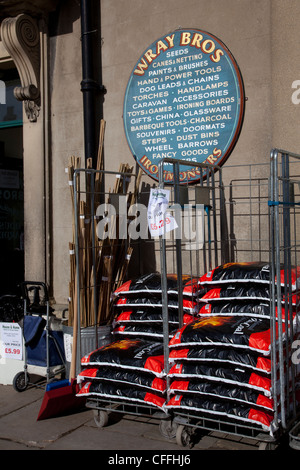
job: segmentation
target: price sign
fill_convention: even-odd
[[[20,327],[17,323],[11,323],[0,323],[1,347],[1,357],[12,359],[22,360],[22,331]]]
[[[161,189],[157,189],[151,188],[149,201],[148,208],[148,225],[150,233],[152,237],[156,237],[161,236],[171,231],[176,229],[178,226],[173,216],[167,211],[169,202],[170,194],[170,190]]]
[[[131,151],[137,162],[148,175],[158,181],[158,164],[161,159],[166,158],[189,161],[191,166],[181,165],[180,182],[192,183],[200,179],[200,170],[192,166],[194,162],[220,166],[224,163],[232,151],[241,130],[244,112],[244,91],[242,77],[236,61],[224,43],[211,34],[195,29],[173,31],[163,36],[146,49],[134,67],[128,82],[125,95],[123,114],[125,133]],[[173,165],[167,162],[164,166],[165,184],[172,183],[174,179],[173,172]]]

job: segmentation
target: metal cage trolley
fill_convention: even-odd
[[[266,298],[257,302],[259,310],[246,312],[247,318],[264,322],[270,341],[268,357],[268,375],[263,371],[261,376],[266,378],[268,393],[261,391],[261,396],[268,396],[268,409],[263,411],[264,423],[258,417],[262,409],[254,400],[248,408],[248,397],[245,405],[244,393],[249,383],[239,384],[229,396],[226,392],[215,391],[222,382],[231,383],[221,370],[216,373],[213,366],[222,368],[223,360],[209,363],[207,371],[203,372],[203,362],[193,359],[197,372],[192,377],[202,383],[201,395],[186,393],[192,390],[172,388],[174,377],[185,382],[185,388],[192,370],[184,358],[176,362],[171,354],[169,336],[167,275],[175,269],[178,276],[178,287],[183,296],[181,280],[182,274],[199,277],[218,267],[234,261],[230,256],[225,197],[225,187],[221,168],[217,171],[202,164],[194,164],[195,168],[199,166],[199,183],[190,187],[181,177],[186,173],[182,169],[188,162],[165,159],[159,163],[159,186],[164,189],[164,164],[173,165],[174,182],[173,189],[175,207],[182,207],[185,200],[193,210],[188,220],[197,220],[199,212],[196,202],[203,203],[204,209],[200,214],[200,218],[204,214],[200,238],[189,240],[187,231],[174,233],[172,237],[160,236],[161,270],[163,293],[165,367],[168,372],[168,402],[173,404],[167,408],[170,416],[170,435],[174,435],[179,446],[191,447],[198,432],[203,431],[248,438],[261,449],[271,449],[277,447],[282,437],[290,431],[293,444],[297,446],[297,416],[300,408],[297,401],[298,383],[298,369],[294,359],[298,325],[298,303],[293,303],[299,288],[297,277],[299,270],[297,262],[298,247],[297,230],[299,224],[297,194],[299,190],[299,179],[297,175],[298,155],[272,149],[268,193],[268,200],[263,200],[263,208],[268,207],[268,217],[264,217],[265,233],[269,233],[266,268],[269,272],[265,286]],[[229,366],[230,373],[248,373],[244,363]],[[183,375],[171,374],[174,364],[182,364]],[[204,188],[206,192],[203,200],[197,199],[197,192],[203,197]],[[218,349],[210,337],[210,348]],[[249,290],[245,298],[249,303],[251,294]],[[292,276],[296,271],[296,284],[292,282]],[[234,395],[239,387],[243,395]],[[210,381],[214,389],[205,388]],[[222,314],[211,314],[212,320]],[[263,256],[267,253],[265,241]],[[237,379],[229,377],[234,384]],[[221,313],[228,316],[236,313]],[[199,311],[202,304],[199,297]],[[205,317],[199,314],[197,320]],[[248,254],[252,260],[253,253]],[[239,405],[239,399],[244,405]],[[186,399],[181,401],[183,395]]]
[[[272,310],[271,329],[273,339],[278,336],[278,340],[272,342],[273,349],[272,353],[274,365],[274,377],[276,373],[276,365],[279,379],[276,383],[277,387],[274,397],[275,419],[282,432],[289,433],[291,448],[300,449],[299,442],[300,438],[299,429],[299,304],[297,300],[299,295],[299,243],[298,239],[300,216],[300,155],[280,149],[272,149],[270,159],[271,163],[270,172],[270,198],[269,202],[270,216],[270,264],[272,269],[271,284],[271,300]]]
[[[125,381],[118,375],[117,379],[103,377],[84,376],[85,371],[90,369],[119,374],[120,369],[116,363],[103,365],[97,361],[93,366],[84,364],[83,357],[111,346],[116,340],[113,331],[113,322],[114,312],[112,297],[114,290],[126,280],[128,265],[135,246],[139,252],[139,241],[131,238],[127,231],[128,223],[131,219],[130,210],[138,198],[139,175],[134,174],[133,169],[124,166],[118,172],[89,169],[75,169],[73,175],[74,219],[74,230],[75,281],[77,288],[73,311],[77,319],[77,335],[78,339],[76,369],[77,379],[81,395],[86,397],[86,406],[93,410],[95,424],[101,428],[107,425],[111,414],[115,413],[163,420],[167,415],[158,407],[139,398],[135,392],[145,389],[132,381]],[[94,332],[88,344],[84,340],[85,332],[89,329]],[[85,395],[85,390],[90,384],[98,388]],[[124,368],[125,374],[135,373],[134,365],[130,369]],[[133,392],[132,397],[123,394],[125,386],[129,394]],[[102,339],[101,329],[108,331]],[[110,189],[105,191],[105,185],[109,181]]]

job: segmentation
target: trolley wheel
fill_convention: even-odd
[[[277,449],[277,445],[275,443],[269,442],[260,442],[259,445],[259,450],[275,450]]]
[[[27,388],[27,387],[29,380],[29,376],[27,373],[27,383],[26,381],[25,372],[20,372],[18,373],[17,373],[13,380],[13,386],[16,391],[21,392],[25,391]]]
[[[178,426],[179,425],[170,419],[162,419],[160,422],[159,427],[161,435],[165,438],[170,439],[175,439]]]
[[[193,436],[195,432],[193,428],[189,426],[181,425],[179,425],[176,432],[176,441],[179,446],[182,447],[192,448],[193,444]]]
[[[109,417],[108,412],[107,412],[103,410],[95,410],[93,411],[94,415],[94,421],[97,426],[97,427],[101,428],[106,426],[108,423]]]

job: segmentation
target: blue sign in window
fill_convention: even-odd
[[[8,80],[6,81],[0,80],[0,128],[7,127],[11,127],[19,125],[22,125],[22,103],[15,98],[14,93],[14,88],[20,85],[20,81],[16,79],[14,80]]]

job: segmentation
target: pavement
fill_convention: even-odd
[[[189,459],[201,450],[242,450],[249,451],[258,449],[256,441],[240,437],[214,432],[201,433],[191,448],[180,447],[174,438],[166,438],[160,430],[160,420],[147,416],[116,413],[112,413],[106,426],[99,428],[94,417],[94,410],[86,407],[79,411],[38,421],[37,417],[46,388],[28,387],[24,392],[17,392],[12,385],[0,385],[0,450],[8,450],[12,451],[21,450],[102,450],[108,463],[125,463],[113,461],[126,456],[135,456],[140,451],[146,451],[158,459],[160,455],[171,455],[170,459],[179,453],[184,459]],[[155,461],[151,463],[157,464],[162,462]],[[172,463],[171,460],[162,463]],[[189,461],[183,461],[181,466]],[[179,460],[173,463],[179,464]]]

